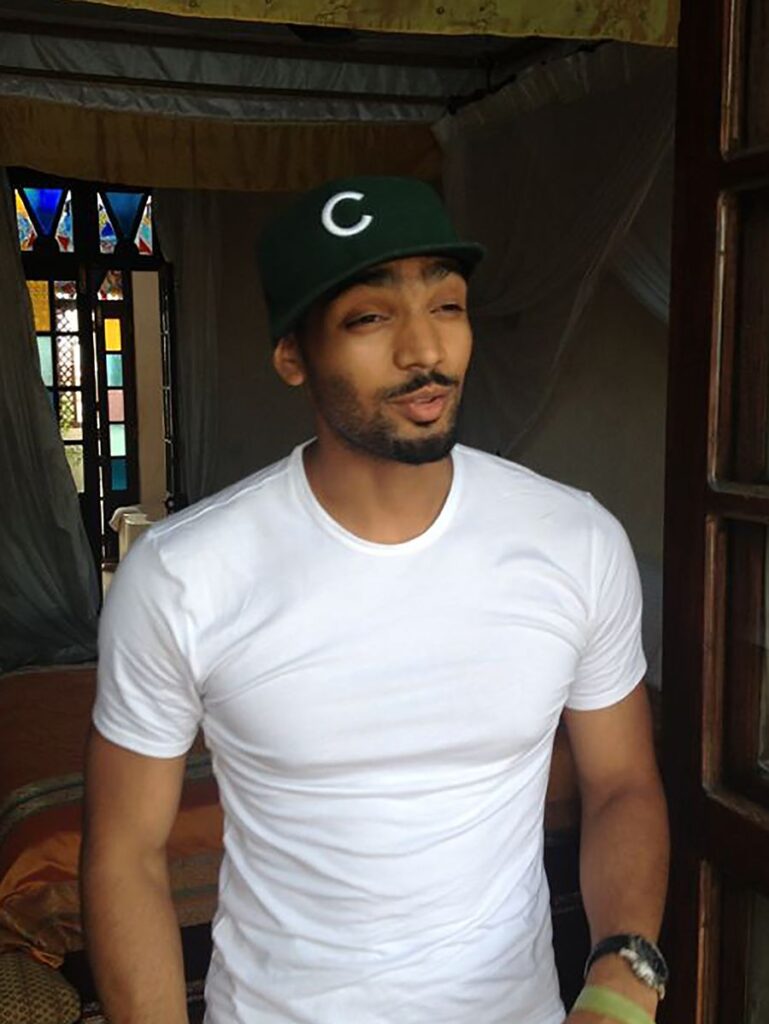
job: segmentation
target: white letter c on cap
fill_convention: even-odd
[[[337,204],[344,200],[362,201],[365,197],[362,193],[351,191],[344,191],[336,194],[327,201],[323,208],[321,218],[323,225],[328,232],[339,237],[345,237],[355,235],[365,230],[372,222],[373,218],[368,214],[363,215],[357,223],[348,227],[343,227],[335,223],[333,219],[333,213]]]

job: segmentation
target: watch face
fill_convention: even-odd
[[[667,980],[668,976],[668,970],[666,962],[657,948],[651,943],[639,936],[632,936],[628,946],[629,950],[640,960],[644,961],[659,980],[663,982]]]

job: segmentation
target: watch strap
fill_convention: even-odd
[[[660,999],[664,998],[665,989],[669,976],[668,967],[663,955],[657,945],[641,935],[626,933],[611,936],[599,941],[593,948],[586,962],[584,972],[585,978],[594,962],[606,955],[616,954],[625,959],[635,976],[641,981],[657,992]]]

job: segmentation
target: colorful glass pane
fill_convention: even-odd
[[[111,390],[108,391],[108,417],[111,422],[119,422],[125,420],[125,411],[124,392],[121,390]]]
[[[76,300],[77,296],[77,285],[75,281],[56,281],[54,287],[54,295],[56,299],[65,299]]]
[[[125,457],[111,459],[111,486],[113,491],[127,490],[127,461]]]
[[[58,383],[60,387],[65,386],[75,387],[81,384],[80,344],[77,336],[57,337],[57,357]]]
[[[152,197],[148,196],[140,224],[136,234],[135,241],[138,251],[140,255],[152,255],[153,251],[152,201]]]
[[[119,354],[110,353],[106,355],[106,365],[107,381],[108,387],[123,388],[123,373],[122,356]]]
[[[67,444],[65,447],[65,455],[69,464],[78,493],[84,493],[85,488],[84,483],[84,460],[83,445],[75,445]]]
[[[82,400],[80,394],[76,392],[59,392],[59,423],[60,433],[63,440],[81,440],[83,435],[82,430]]]
[[[122,348],[121,320],[113,318],[105,318],[104,323],[105,347],[108,352],[120,352]]]
[[[31,299],[35,329],[38,332],[49,332],[51,328],[49,297],[49,287],[47,281],[27,281],[27,286]]]
[[[124,423],[110,425],[109,429],[110,435],[110,452],[112,456],[126,456],[126,429]]]
[[[102,199],[101,194],[97,194],[99,231],[100,253],[107,254],[114,252],[118,240],[116,233],[109,215]]]
[[[64,189],[48,188],[23,188],[24,195],[36,217],[39,225],[45,235],[50,235],[58,216]]]
[[[78,316],[78,312],[76,304],[72,302],[61,302],[56,304],[55,308],[56,330],[59,333],[70,333],[77,332],[79,328]]]
[[[144,193],[130,192],[109,192],[104,193],[109,207],[113,215],[113,220],[119,228],[123,238],[131,239],[139,210],[144,197]]]
[[[37,236],[37,232],[32,222],[19,191],[15,189],[15,202],[18,234],[20,247],[21,251],[29,251],[33,249]]]
[[[56,232],[56,241],[61,252],[69,252],[74,251],[74,242],[72,218],[72,201],[71,192],[68,191],[65,198],[61,214]]]
[[[122,272],[117,270],[109,270],[106,273],[98,290],[98,299],[101,301],[122,301],[124,298]]]
[[[41,376],[44,384],[48,387],[53,387],[54,382],[51,340],[49,336],[37,336],[37,342],[39,359]]]

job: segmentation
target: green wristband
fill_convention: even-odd
[[[622,1024],[654,1024],[653,1019],[635,1003],[607,987],[591,985],[584,988],[575,1002],[573,1009],[597,1014],[610,1017]]]

